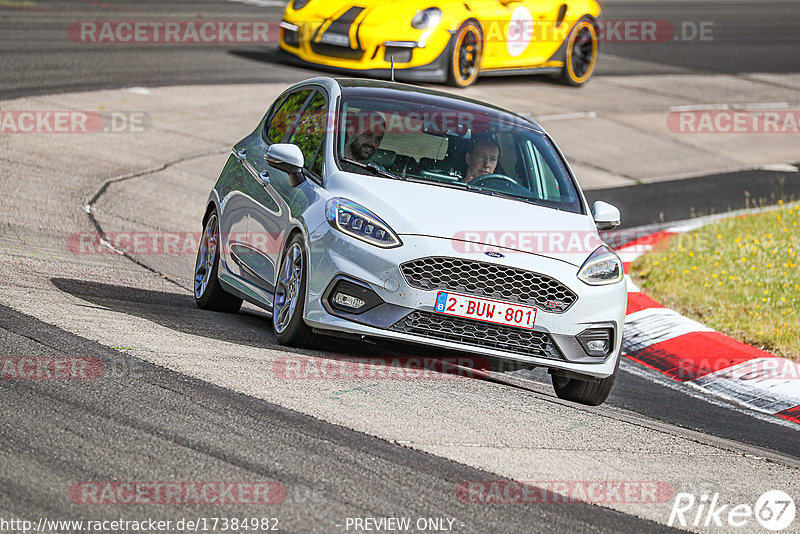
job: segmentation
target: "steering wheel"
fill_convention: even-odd
[[[519,184],[514,180],[508,176],[497,173],[492,174],[488,174],[474,179],[468,184],[479,186],[485,181],[493,180],[497,180],[503,182],[507,182],[515,186],[519,187]]]

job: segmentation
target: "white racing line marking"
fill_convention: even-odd
[[[736,401],[761,412],[773,414],[795,407],[800,403],[798,392],[798,379],[800,379],[800,365],[784,358],[756,358],[695,379],[691,382],[696,386],[713,393],[718,396]]]
[[[766,165],[758,167],[758,170],[762,170],[776,172],[785,172],[796,173],[800,171],[796,166],[789,164],[785,164],[780,163],[776,164]]]
[[[771,109],[787,109],[793,105],[788,102],[760,102],[756,103],[728,103],[706,104],[675,106],[669,108],[670,112],[718,110],[748,110]]]
[[[678,337],[688,333],[699,332],[712,332],[713,330],[668,308],[648,308],[626,316],[623,345],[625,351],[637,351],[652,345]]]
[[[597,112],[593,111],[589,111],[587,112],[581,112],[558,114],[548,115],[544,115],[536,117],[536,121],[553,122],[551,121],[570,120],[584,118],[597,118],[598,116]]]
[[[738,406],[725,397],[717,397],[707,390],[699,387],[691,382],[677,382],[655,371],[623,358],[620,365],[620,369],[635,376],[639,377],[673,390],[678,391],[690,397],[739,413],[744,414],[762,421],[786,427],[791,429],[798,430],[798,425],[790,421],[761,412],[755,411],[749,408]]]

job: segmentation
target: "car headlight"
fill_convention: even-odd
[[[332,198],[326,204],[326,218],[332,227],[350,236],[373,245],[383,248],[393,248],[401,246],[402,242],[389,225],[367,209],[354,202],[341,198]]]
[[[622,280],[624,276],[622,263],[619,257],[607,246],[603,245],[598,248],[589,256],[580,269],[578,273],[578,278],[589,285],[602,285],[611,284]]]
[[[439,8],[431,7],[418,12],[412,20],[411,26],[416,29],[427,29],[435,27],[441,22],[442,12]]]
[[[299,10],[306,6],[311,0],[293,0],[292,7],[295,10]]]

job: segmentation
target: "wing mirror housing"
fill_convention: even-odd
[[[593,204],[592,211],[592,215],[595,223],[598,230],[610,230],[620,225],[621,221],[621,218],[619,209],[612,205],[602,201],[597,201]]]
[[[293,188],[305,180],[305,176],[303,172],[304,160],[304,156],[301,150],[297,145],[289,143],[278,143],[269,146],[264,157],[268,164],[275,168],[286,172],[289,176],[290,183]]]

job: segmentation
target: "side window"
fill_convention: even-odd
[[[326,100],[322,92],[318,91],[313,98],[299,119],[288,142],[298,145],[304,156],[305,168],[321,177],[324,157],[323,143],[325,135],[327,117]]]
[[[553,201],[557,202],[562,201],[558,179],[548,162],[545,155],[541,153],[535,145],[529,140],[527,141],[528,155],[531,160],[531,176],[533,183],[531,188],[541,199]]]
[[[280,143],[295,121],[298,113],[308,98],[311,93],[311,89],[306,89],[291,94],[283,101],[272,117],[267,128],[267,137],[273,143]]]

